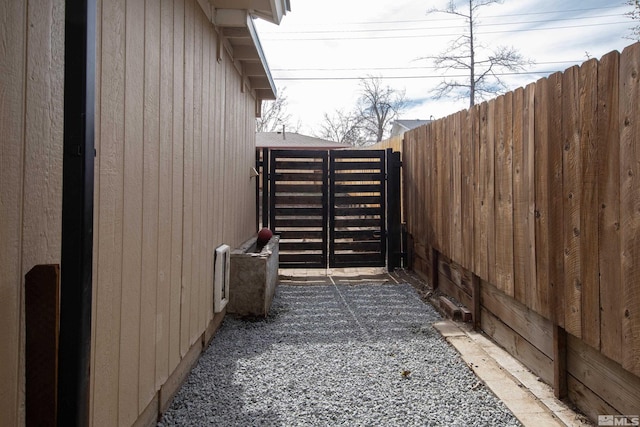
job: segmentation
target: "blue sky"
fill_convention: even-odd
[[[331,113],[337,109],[350,110],[355,105],[359,89],[359,78],[371,75],[381,77],[386,85],[404,92],[412,104],[401,117],[407,119],[439,118],[466,108],[468,101],[440,100],[431,99],[431,90],[442,80],[429,61],[420,58],[440,53],[464,27],[464,21],[445,14],[426,14],[430,8],[445,8],[449,0],[291,0],[291,10],[279,26],[257,20],[256,25],[269,66],[279,91],[285,93],[288,99],[288,110],[293,122],[300,124],[300,132],[311,135],[317,133],[324,113]],[[633,41],[624,38],[633,22],[622,14],[630,9],[623,0],[507,0],[479,9],[478,42],[491,46],[504,45],[516,48],[521,54],[535,62],[524,74],[503,77],[510,90],[523,86],[556,71],[562,71],[589,58],[599,58],[613,50],[621,51]],[[457,0],[463,6],[466,0]]]

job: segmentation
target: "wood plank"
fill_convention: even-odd
[[[553,334],[551,322],[526,307],[487,282],[482,282],[481,287],[481,304],[494,315],[550,358],[553,358]]]
[[[550,301],[548,293],[550,253],[549,242],[550,233],[549,228],[550,200],[549,143],[549,124],[550,120],[548,106],[550,102],[550,87],[553,83],[546,78],[536,81],[535,92],[534,112],[535,118],[534,139],[535,187],[535,236],[536,258],[536,274],[537,280],[533,285],[527,299],[529,308],[542,314]],[[551,312],[547,309],[546,315]]]
[[[475,146],[477,137],[474,117],[477,113],[477,108],[475,106],[467,112],[462,113],[461,135],[462,145],[461,144],[462,158],[461,168],[462,174],[462,191],[461,198],[462,202],[461,206],[462,212],[462,248],[463,252],[461,262],[464,268],[471,270],[473,269],[474,247],[474,189],[475,183],[474,178],[475,172],[474,168],[475,164]]]
[[[581,123],[580,136],[582,173],[580,227],[581,252],[580,250],[581,266],[582,300],[582,331],[585,342],[599,350],[600,346],[600,292],[598,263],[593,261],[599,259],[598,209],[598,178],[600,169],[599,164],[600,155],[598,147],[597,133],[598,97],[598,63],[594,58],[581,65],[580,70],[580,103]]]
[[[443,253],[448,253],[447,243],[444,237],[449,235],[448,218],[444,213],[448,206],[445,206],[446,202],[445,196],[448,193],[447,188],[450,181],[447,180],[445,167],[446,149],[443,131],[443,120],[434,122],[435,134],[434,144],[435,156],[436,185],[437,195],[436,202],[434,206],[436,222],[436,239],[433,244],[434,248]]]
[[[472,274],[462,266],[444,255],[438,255],[438,264],[437,269],[456,285],[469,295],[472,295],[473,291],[472,278]]]
[[[444,274],[438,271],[438,289],[445,294],[455,299],[461,303],[466,307],[473,307],[473,301],[470,295],[465,292],[464,290],[457,286]]]
[[[119,361],[120,350],[122,289],[123,279],[123,246],[124,232],[123,227],[125,122],[125,5],[123,0],[104,4],[101,10],[101,33],[100,76],[96,83],[99,88],[99,120],[96,124],[96,148],[97,154],[95,175],[97,188],[94,197],[95,246],[94,257],[96,264],[94,275],[95,284],[93,292],[94,298],[92,353],[92,419],[111,425],[117,425],[118,419]]]
[[[127,2],[125,16],[126,25],[125,78],[125,128],[124,161],[124,197],[123,214],[122,291],[120,348],[120,360],[118,424],[131,425],[139,416],[139,378],[141,283],[142,235],[143,166],[144,62],[144,26],[139,24],[144,21],[144,2]]]
[[[173,178],[171,173],[173,166],[172,152],[173,138],[173,116],[172,109],[174,101],[173,94],[174,75],[173,52],[173,22],[174,18],[172,1],[161,1],[160,6],[160,74],[159,101],[160,105],[159,118],[159,183],[158,254],[157,288],[156,347],[155,376],[157,390],[169,378],[169,369],[170,339],[169,335],[170,325],[172,270],[172,207],[173,201],[172,182]]]
[[[527,168],[525,161],[528,147],[524,144],[530,142],[523,137],[525,120],[524,109],[524,88],[517,88],[513,96],[513,158],[512,162],[513,170],[513,267],[514,299],[526,305],[526,292],[530,284],[528,282],[529,277],[525,274],[525,264],[529,261],[528,254],[528,214],[529,202]]]
[[[417,206],[418,211],[416,211],[417,218],[426,217],[427,222],[420,225],[419,229],[419,235],[424,237],[426,246],[430,246],[434,244],[436,237],[436,188],[437,180],[435,159],[435,151],[434,128],[431,124],[424,128],[424,132],[419,132],[417,141],[418,145],[413,149],[420,154],[418,163],[414,163],[414,167],[418,172],[418,179],[417,184],[420,189],[420,195]],[[426,147],[423,151],[417,149],[422,146]]]
[[[450,236],[450,255],[457,263],[462,261],[462,181],[461,158],[461,137],[460,133],[461,123],[461,114],[457,113],[449,117],[450,125],[450,142],[446,144],[449,148],[450,158],[450,170],[449,174],[450,190],[450,219],[451,223]]]
[[[539,350],[520,335],[502,322],[489,311],[483,308],[481,312],[481,316],[482,330],[496,342],[513,356],[521,362],[543,381],[547,384],[553,384],[553,363],[551,359]]]
[[[487,233],[488,229],[487,222],[488,222],[487,173],[487,163],[488,159],[487,146],[487,120],[488,104],[484,102],[478,107],[477,124],[478,134],[479,136],[476,151],[475,182],[476,180],[474,228],[475,232],[474,241],[474,249],[475,257],[474,268],[475,272],[481,279],[488,280],[488,237]]]
[[[564,292],[565,280],[563,262],[564,249],[562,235],[564,221],[562,200],[563,196],[563,148],[561,131],[563,119],[562,106],[562,77],[560,73],[554,73],[547,79],[550,83],[549,91],[550,95],[548,109],[549,115],[548,141],[549,187],[549,211],[548,215],[549,229],[549,263],[548,282],[545,287],[538,291],[544,293],[548,302],[542,305],[541,309],[544,316],[553,320],[560,326],[564,326],[564,316],[565,308]]]
[[[634,375],[615,362],[607,358],[578,338],[568,335],[567,340],[568,347],[567,352],[567,368],[569,373],[622,414],[637,414],[640,409],[640,377]]]
[[[172,143],[171,202],[171,262],[169,332],[169,372],[173,372],[180,362],[181,356],[181,312],[183,252],[183,198],[184,176],[183,170],[184,154],[184,70],[183,66],[184,58],[184,21],[185,17],[184,2],[173,2],[173,59],[172,63],[173,71],[172,87],[173,91],[172,114],[173,125],[171,139]]]
[[[564,243],[565,305],[564,318],[565,322],[564,326],[567,332],[579,338],[582,336],[582,267],[580,254],[581,250],[581,212],[582,194],[581,190],[582,166],[581,160],[582,156],[580,140],[579,68],[575,65],[564,72],[562,82],[562,98],[563,120],[562,124],[563,158],[563,179]]]
[[[531,308],[531,303],[534,299],[537,281],[536,268],[536,255],[537,251],[536,244],[536,187],[535,164],[535,93],[536,89],[535,84],[531,84],[525,87],[523,113],[523,156],[522,171],[524,179],[523,186],[523,197],[527,198],[525,225],[526,234],[524,237],[524,258],[523,285],[525,288],[525,305]]]
[[[620,212],[622,271],[621,275],[623,308],[624,316],[622,322],[623,344],[624,348],[622,366],[635,374],[640,376],[640,285],[640,215],[640,124],[637,119],[640,115],[640,107],[638,101],[640,97],[640,43],[628,47],[622,52],[620,62],[620,132],[621,144],[620,148],[621,202]]]
[[[497,260],[495,239],[496,235],[496,210],[495,197],[496,193],[495,180],[495,173],[496,169],[495,165],[496,135],[497,118],[499,117],[498,107],[496,98],[488,103],[487,117],[486,144],[486,167],[484,179],[485,193],[486,218],[487,252],[487,281],[496,285],[497,279],[496,264]]]
[[[592,420],[598,420],[598,415],[607,414],[615,414],[619,412],[616,409],[612,407],[594,393],[587,387],[571,375],[567,375],[568,389],[568,397],[571,402],[575,404],[577,408]]]
[[[495,200],[496,208],[495,212],[496,278],[495,284],[508,295],[514,296],[513,251],[513,157],[513,138],[512,134],[513,120],[513,93],[509,92],[497,99],[496,114],[495,178]]]
[[[599,217],[599,236],[600,250],[599,254],[601,322],[601,350],[603,354],[618,363],[622,363],[622,302],[620,296],[622,291],[621,276],[621,257],[616,255],[621,253],[620,240],[620,168],[619,113],[619,67],[620,55],[617,51],[606,55],[601,59],[598,71],[598,150],[600,154],[598,194],[600,210]]]

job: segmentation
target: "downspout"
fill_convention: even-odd
[[[57,426],[89,426],[92,289],[94,162],[95,153],[94,141],[96,34],[96,0],[66,0],[65,6],[64,97],[63,177],[60,319],[60,331],[58,357],[58,383]]]

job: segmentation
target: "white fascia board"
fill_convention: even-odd
[[[273,94],[277,99],[277,91],[275,83],[273,79],[260,41],[255,27],[253,21],[251,17],[247,15],[247,26],[255,47],[258,53],[260,61],[263,66],[265,73],[265,75],[269,82]]]

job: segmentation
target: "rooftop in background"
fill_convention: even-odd
[[[390,136],[396,136],[401,135],[405,132],[423,125],[430,123],[433,120],[395,120],[392,125]]]
[[[307,149],[312,150],[335,149],[341,149],[354,148],[351,145],[309,136],[293,132],[260,132],[256,133],[256,148],[287,149]]]

